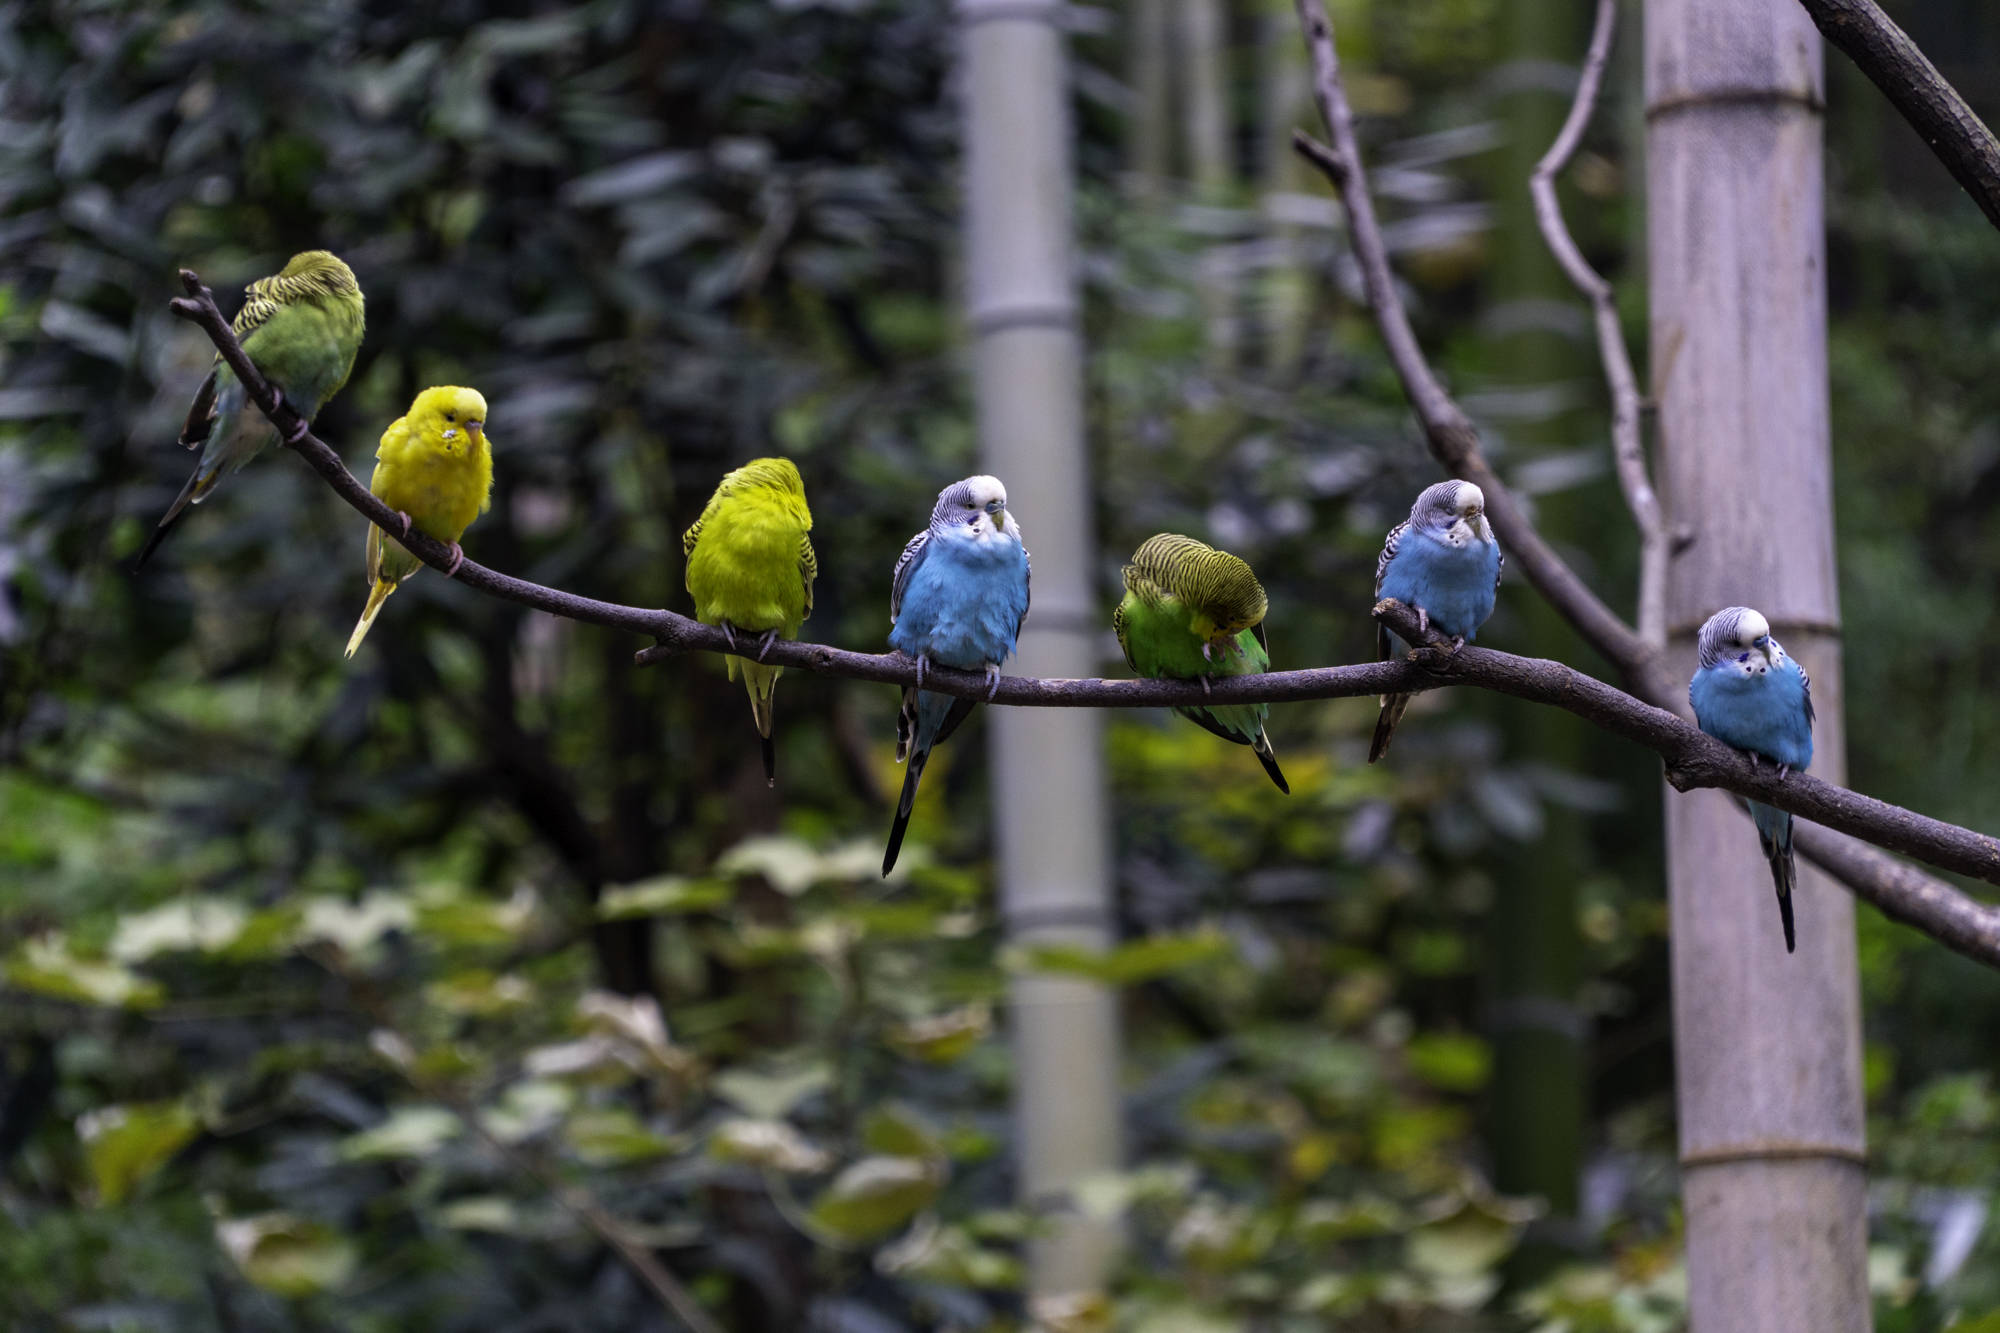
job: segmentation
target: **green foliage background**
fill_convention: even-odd
[[[1284,709],[1273,729],[1296,795],[1278,800],[1248,756],[1168,717],[1116,717],[1109,728],[1123,947],[1106,959],[1008,953],[995,923],[977,725],[943,754],[917,812],[906,876],[873,878],[894,773],[888,691],[800,677],[782,690],[779,789],[764,788],[740,693],[707,661],[634,671],[629,638],[531,616],[426,576],[408,585],[355,663],[337,653],[363,597],[360,521],[284,455],[239,474],[135,580],[123,567],[191,462],[168,444],[210,349],[164,309],[185,264],[224,297],[311,244],[347,257],[369,294],[370,338],[318,431],[363,470],[380,431],[426,383],[474,383],[491,400],[497,496],[468,543],[481,562],[601,598],[683,608],[678,535],[727,467],[781,449],[805,472],[823,568],[811,638],[880,645],[890,562],[941,486],[975,467],[956,300],[956,132],[946,3],[231,4],[15,4],[0,43],[0,1323],[29,1329],[651,1329],[666,1317],[535,1173],[588,1186],[732,1328],[1022,1328],[1021,1241],[1035,1224],[1012,1200],[1003,995],[1011,969],[1082,969],[1122,993],[1130,1170],[1083,1191],[1133,1237],[1112,1308],[1039,1311],[1044,1327],[1668,1330],[1681,1318],[1656,770],[1640,756],[1489,699],[1425,699],[1388,766],[1365,768],[1365,702]],[[1160,528],[1200,532],[1250,558],[1269,588],[1280,665],[1363,659],[1374,550],[1430,471],[1360,308],[1322,188],[1300,186],[1296,228],[1274,227],[1254,190],[1211,209],[1136,203],[1124,177],[1124,44],[1115,12],[1088,10],[1075,46],[1090,425],[1107,608],[1123,553]],[[1833,69],[1833,379],[1854,784],[1983,828],[1999,816],[1986,670],[1999,568],[1995,236],[1863,84]],[[1588,352],[1526,353],[1492,316],[1522,292],[1511,120],[1493,72],[1524,38],[1494,0],[1338,5],[1422,330],[1555,536],[1616,602],[1633,566]],[[2000,1244],[1986,1225],[2000,1152],[1995,979],[1862,912],[1880,1328],[1931,1331],[2000,1305]],[[1488,1017],[1508,912],[1566,865],[1589,1060],[1537,1076],[1585,1113],[1580,1220],[1557,1234],[1492,1189],[1498,1107]],[[1576,170],[1571,212],[1644,333],[1634,68]],[[1230,85],[1248,124],[1285,12],[1237,7]],[[1596,665],[1511,582],[1488,640]],[[1239,357],[1220,365],[1207,345],[1195,287],[1219,256],[1238,274]],[[1957,11],[1916,30],[1931,50],[1978,52],[1995,21]],[[1268,311],[1300,299],[1296,357]],[[1576,377],[1554,400],[1531,394],[1555,364]],[[1969,1254],[1949,1251],[1949,1219],[1975,1218]]]

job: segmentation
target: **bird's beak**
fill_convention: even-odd
[[[476,443],[483,438],[483,422],[475,420],[467,422],[467,428]]]
[[[1768,665],[1772,667],[1776,667],[1776,644],[1767,636],[1757,644]]]

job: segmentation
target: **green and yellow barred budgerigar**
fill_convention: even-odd
[[[280,273],[253,281],[232,326],[250,360],[307,424],[348,379],[364,334],[364,298],[350,267],[328,251],[314,250],[295,254]],[[241,383],[219,355],[189,409],[178,441],[186,448],[202,450],[197,467],[141,549],[133,569],[143,566],[189,505],[201,503],[227,475],[240,468],[277,437],[274,428],[248,399]]]
[[[817,561],[809,537],[812,520],[797,467],[786,458],[755,459],[726,475],[683,540],[687,585],[701,623],[720,626],[732,637],[742,632],[759,637],[758,657],[726,656],[730,679],[743,674],[760,740],[767,782],[775,783],[775,755],[772,737],[774,689],[782,668],[760,661],[775,639],[794,639],[812,610]]]
[[[1155,678],[1193,679],[1261,673],[1269,669],[1268,646],[1262,625],[1269,602],[1247,562],[1190,537],[1162,533],[1145,540],[1123,571],[1126,595],[1113,614],[1113,625],[1129,666],[1142,675]],[[1288,794],[1289,788],[1264,730],[1270,707],[1265,704],[1177,706],[1174,711],[1226,740],[1251,747],[1275,785]]]

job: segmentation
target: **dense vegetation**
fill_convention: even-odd
[[[886,688],[799,678],[780,697],[781,786],[767,790],[739,690],[708,660],[634,670],[629,637],[532,616],[423,575],[394,600],[355,662],[338,653],[363,597],[361,522],[286,455],[261,460],[188,520],[139,579],[123,568],[190,465],[169,443],[211,349],[164,308],[184,264],[224,296],[311,244],[340,252],[368,292],[370,337],[318,431],[364,472],[381,429],[427,383],[475,384],[492,402],[496,503],[466,541],[479,561],[588,595],[685,609],[679,538],[722,470],[782,450],[806,475],[822,572],[809,638],[879,648],[892,559],[941,486],[975,468],[954,283],[958,219],[948,3],[397,4],[324,0],[269,6],[27,4],[0,28],[0,744],[0,1317],[10,1328],[632,1330],[673,1326],[629,1270],[549,1188],[582,1184],[731,1328],[1020,1328],[1022,1211],[1013,1199],[1002,995],[1013,969],[1079,970],[1122,990],[1129,1173],[1091,1183],[1083,1202],[1130,1226],[1115,1308],[1040,1311],[1047,1327],[1671,1330],[1680,1310],[1657,767],[1585,731],[1495,699],[1426,698],[1379,769],[1362,765],[1373,710],[1360,701],[1281,709],[1272,729],[1295,795],[1279,799],[1248,754],[1163,715],[1109,725],[1122,947],[1105,957],[1007,951],[993,910],[977,723],[939,755],[898,878],[877,880],[895,702]],[[1430,471],[1350,285],[1324,189],[1275,165],[1260,102],[1287,60],[1288,15],[1241,5],[1227,58],[1234,173],[1199,202],[1133,178],[1127,39],[1115,13],[1084,9],[1076,78],[1091,440],[1107,612],[1123,554],[1163,527],[1206,535],[1258,567],[1280,666],[1363,659],[1374,551]],[[2000,826],[1987,645],[1996,644],[2000,248],[1864,85],[1836,69],[1831,127],[1834,398],[1853,785],[1972,826]],[[1553,537],[1616,602],[1629,598],[1633,545],[1608,470],[1596,367],[1525,222],[1521,168],[1547,141],[1550,105],[1488,76],[1504,61],[1581,50],[1580,14],[1525,23],[1491,0],[1339,5],[1404,270],[1429,339]],[[2000,993],[1992,977],[1864,911],[1861,924],[1881,1329],[2000,1328],[2000,1241],[1986,1222],[2000,1174]],[[1576,171],[1572,212],[1643,332],[1635,116],[1608,109]],[[1486,640],[1596,666],[1526,590],[1510,582]],[[1492,1024],[1498,998],[1555,986],[1591,1040],[1520,1041]],[[1972,51],[1995,21],[1966,12],[1919,38]]]

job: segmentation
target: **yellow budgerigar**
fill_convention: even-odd
[[[761,458],[726,474],[695,523],[685,532],[686,582],[701,622],[722,627],[733,643],[738,632],[760,636],[757,658],[726,657],[731,680],[741,670],[748,691],[768,782],[775,783],[775,753],[771,737],[774,687],[782,669],[760,660],[777,637],[794,638],[812,609],[817,563],[809,538],[812,520],[797,467],[787,458]]]
[[[451,546],[455,556],[447,578],[464,559],[457,542],[475,518],[489,507],[492,472],[490,442],[484,431],[487,408],[484,398],[470,387],[444,386],[424,389],[405,414],[382,434],[370,490],[403,518],[405,536],[412,527]],[[365,551],[371,588],[367,604],[346,647],[350,658],[364,639],[386,598],[423,563],[376,525],[370,524]]]

